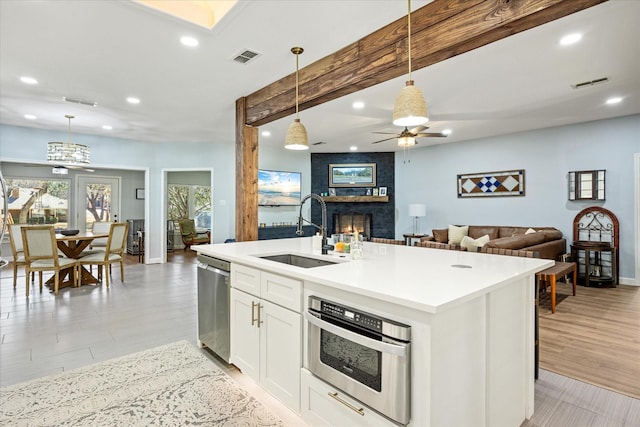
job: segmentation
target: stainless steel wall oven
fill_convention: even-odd
[[[304,314],[308,322],[308,368],[316,376],[398,423],[407,424],[410,419],[410,349],[411,330],[409,326],[314,296],[309,296],[308,310]]]

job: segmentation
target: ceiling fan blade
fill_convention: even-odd
[[[373,132],[371,133],[377,134],[381,134],[394,135],[398,135],[398,133],[394,132]]]
[[[414,128],[407,131],[413,134],[417,134],[429,128],[425,126],[418,126]],[[406,131],[406,128],[405,129]]]
[[[420,134],[416,134],[415,137],[447,137],[447,134],[441,133],[418,133]]]
[[[375,144],[390,140],[395,139],[398,137],[396,136],[393,137],[384,139],[373,142],[371,143],[374,144]]]

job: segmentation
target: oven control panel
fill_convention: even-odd
[[[339,319],[347,321],[351,323],[359,325],[367,329],[378,332],[382,332],[382,319],[339,305],[331,303],[326,301],[322,301],[320,310],[322,314],[326,314]]]

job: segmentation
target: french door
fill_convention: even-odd
[[[120,188],[120,177],[78,176],[77,179],[78,186],[76,194],[77,218],[77,228],[83,231],[90,231],[96,222],[122,221],[119,216],[120,210],[120,198],[119,194]]]

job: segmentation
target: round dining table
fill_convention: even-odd
[[[68,236],[56,233],[56,241],[58,249],[68,258],[79,259],[84,251],[95,238],[105,238],[110,235],[107,233],[95,233],[88,231],[86,232],[81,232],[77,234]],[[60,270],[59,275],[59,288],[73,286],[72,267]],[[100,281],[86,268],[80,265],[80,276],[79,285],[88,284],[96,284]],[[54,283],[54,277],[52,277],[45,283],[49,285]]]

